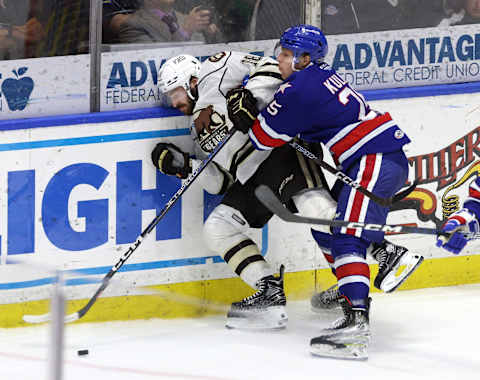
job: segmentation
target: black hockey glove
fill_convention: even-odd
[[[236,88],[227,92],[226,99],[227,97],[227,105],[228,115],[233,124],[234,128],[246,134],[253,124],[256,119],[259,112],[256,106],[257,101],[250,91],[244,88]]]
[[[191,162],[189,154],[184,152],[172,143],[158,143],[151,154],[152,161],[155,167],[163,173],[167,175],[173,175],[185,180],[192,171]]]

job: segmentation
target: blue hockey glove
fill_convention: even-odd
[[[469,240],[471,240],[476,233],[480,230],[478,221],[475,215],[467,209],[465,208],[456,212],[449,217],[442,228],[442,232],[449,233],[449,236],[441,235],[437,237],[437,247],[441,247],[450,252],[457,254],[461,252]]]

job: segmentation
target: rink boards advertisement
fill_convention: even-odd
[[[0,302],[15,309],[13,313],[2,307],[2,325],[19,325],[21,313],[46,313],[48,299],[52,292],[55,270],[64,274],[68,300],[78,300],[80,308],[99,286],[101,280],[164,206],[181,185],[180,180],[160,174],[151,163],[150,152],[158,141],[170,141],[190,150],[189,118],[171,115],[167,117],[2,131],[0,186],[0,237],[1,241]],[[219,199],[206,194],[197,182],[193,184],[121,268],[87,317],[92,320],[184,315],[171,299],[197,305],[196,313],[201,315],[199,300],[232,301],[249,293],[216,252],[209,251],[203,241],[202,225],[209,212]],[[439,227],[446,216],[459,209],[468,192],[468,186],[480,173],[480,109],[476,95],[456,95],[370,102],[379,111],[388,111],[413,141],[405,148],[410,161],[410,183],[417,177],[420,184],[409,197],[393,207],[387,222],[416,226]],[[277,268],[282,262],[287,268],[287,294],[303,289],[323,288],[335,282],[326,262],[309,233],[309,226],[285,223],[275,218],[264,229],[252,231],[251,236],[269,262]],[[389,239],[425,256],[426,261],[402,288],[410,288],[480,282],[480,244],[472,241],[461,255],[455,256],[434,247],[435,237],[422,235],[392,235]],[[161,286],[161,295],[145,286]],[[170,302],[168,308],[153,308],[162,302]],[[372,266],[372,279],[376,272]]]
[[[0,175],[1,203],[0,239],[1,243],[0,296],[1,303],[48,299],[51,293],[56,269],[64,273],[69,299],[85,299],[93,294],[102,279],[179,189],[182,182],[174,177],[165,176],[155,169],[150,158],[150,153],[158,141],[170,141],[190,151],[192,142],[189,132],[190,119],[182,116],[109,123],[84,124],[10,131],[3,131],[0,152],[3,164]],[[141,286],[184,283],[236,277],[217,253],[209,251],[203,241],[202,232],[203,222],[220,199],[205,192],[196,181],[167,213],[115,276],[111,286],[106,289],[104,296],[144,295],[152,292]],[[308,242],[308,229],[304,226],[295,226],[282,236],[286,243],[275,258],[275,262],[284,262],[294,270],[311,270],[315,267],[313,241]],[[268,227],[250,232],[251,238],[257,242],[263,256],[269,252]],[[303,231],[302,250],[299,255],[289,255],[297,249],[295,241]]]
[[[356,88],[362,90],[372,89],[404,87],[445,83],[454,83],[474,81],[480,80],[480,34],[477,25],[451,27],[447,29],[435,28],[403,30],[373,33],[362,33],[347,37],[343,36],[327,36],[330,50],[326,60],[342,77]]]
[[[78,55],[72,56],[54,57],[22,60],[0,61],[0,120],[80,113],[89,112],[90,102],[90,74],[89,70],[90,60],[90,55]]]
[[[480,34],[476,25],[468,25],[442,29],[436,28],[401,30],[382,32],[327,36],[329,51],[325,61],[338,71],[342,78],[360,90],[405,87],[449,83],[480,81]],[[211,55],[224,50],[239,50],[261,55],[273,56],[276,40],[225,44],[190,46],[139,51],[110,52],[102,55],[101,102],[101,110],[128,109],[162,104],[162,95],[158,89],[158,71],[166,59],[182,53],[192,54],[202,61]]]

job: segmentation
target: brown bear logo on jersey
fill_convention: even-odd
[[[199,144],[202,150],[209,153],[213,151],[218,143],[221,142],[228,132],[228,127],[225,121],[225,116],[220,114],[214,110],[213,105],[210,105],[194,113],[194,123],[198,138]]]

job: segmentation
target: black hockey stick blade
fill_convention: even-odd
[[[404,190],[399,192],[392,197],[392,204],[402,200],[403,199],[413,192],[417,186],[419,181],[417,178],[413,183],[413,184],[408,187],[408,188]]]
[[[309,224],[326,225],[336,227],[342,227],[360,229],[390,233],[411,233],[448,236],[450,235],[434,228],[418,227],[399,225],[378,224],[355,222],[351,222],[340,220],[333,220],[316,218],[299,216],[292,213],[285,207],[269,187],[260,184],[255,191],[255,195],[271,212],[275,214],[281,219],[288,222]]]

